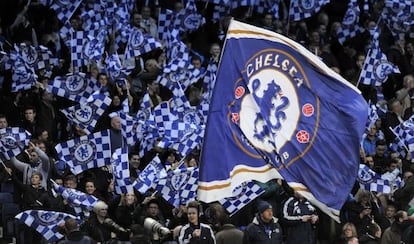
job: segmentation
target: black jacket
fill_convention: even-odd
[[[278,221],[275,217],[269,224],[265,224],[261,219],[259,215],[256,215],[251,224],[248,225],[244,233],[243,244],[278,244],[282,243],[282,230],[280,224],[276,221]]]

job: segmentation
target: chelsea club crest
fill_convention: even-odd
[[[44,211],[40,211],[36,214],[38,215],[35,217],[42,225],[46,226],[58,224],[63,218],[61,215],[48,212]]]
[[[303,11],[312,11],[314,9],[315,5],[315,0],[300,0],[300,6]]]
[[[74,112],[74,116],[79,122],[87,124],[90,123],[93,118],[93,116],[95,113],[95,109],[91,106],[82,104],[78,110],[77,108]]]
[[[91,141],[87,140],[83,140],[74,146],[72,153],[71,153],[73,158],[80,164],[86,164],[95,159],[96,152],[97,152],[95,143]]]
[[[131,35],[130,44],[132,45],[133,49],[138,49],[143,45],[144,41],[144,36],[140,30],[135,30]]]
[[[192,14],[189,14],[183,18],[183,26],[187,29],[191,31],[197,30],[201,24],[201,16],[195,13],[190,13]]]
[[[234,99],[229,112],[229,123],[237,125],[241,130],[243,135],[249,143],[243,142],[243,137],[238,145],[243,145],[245,152],[251,147],[270,155],[275,152],[282,157],[285,163],[297,159],[290,156],[290,151],[299,149],[305,151],[310,146],[316,130],[311,126],[318,122],[319,110],[317,98],[309,93],[309,86],[308,78],[299,62],[288,53],[282,50],[272,48],[262,50],[252,55],[245,64],[243,77],[234,83]],[[236,130],[234,126],[229,125],[231,129]]]
[[[22,57],[25,62],[26,63],[31,66],[33,66],[36,62],[38,59],[38,53],[35,48],[36,47],[28,46],[30,45],[26,45],[21,47],[22,53]]]
[[[18,142],[15,137],[14,137],[12,133],[7,133],[7,132],[5,133],[0,135],[0,141],[1,143],[6,149],[11,150],[18,148]]]
[[[343,24],[348,25],[350,25],[356,22],[357,16],[356,11],[352,9],[348,9],[343,20]]]
[[[388,75],[392,73],[393,71],[393,67],[389,62],[381,60],[377,61],[376,61],[373,68],[374,70],[374,75],[375,79],[380,80],[383,82],[387,79]]]
[[[74,74],[67,77],[66,82],[64,82],[65,90],[71,95],[76,95],[85,90],[87,84],[84,78],[78,74]]]

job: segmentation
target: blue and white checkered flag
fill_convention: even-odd
[[[174,83],[180,83],[185,91],[190,85],[195,83],[202,78],[203,74],[199,69],[193,67],[193,65],[181,63],[181,61],[176,60],[177,62],[174,61],[164,67],[162,74],[158,76],[157,81],[158,83],[171,90],[175,89],[174,88]]]
[[[163,131],[164,125],[165,122],[171,121],[175,118],[174,117],[170,112],[170,106],[168,101],[164,101],[164,102],[159,103],[153,110],[155,125],[157,127],[161,130],[159,131]]]
[[[156,189],[166,201],[168,201],[172,205],[177,208],[181,205],[185,205],[189,202],[195,200],[197,193],[199,168],[184,168],[182,169],[176,169],[168,172],[168,176],[159,180],[157,184]]]
[[[172,10],[161,8],[159,13],[158,20],[158,36],[159,40],[167,40],[169,28],[171,28],[173,22],[175,18],[175,14]]]
[[[412,120],[412,116],[409,120],[405,121],[394,128],[391,128],[391,131],[395,134],[396,138],[401,142],[397,145],[402,146],[406,149],[406,151],[411,153],[412,159],[414,155],[414,121]]]
[[[225,198],[221,200],[219,200],[219,203],[230,213],[230,217],[240,210],[249,203],[261,195],[265,192],[260,186],[252,181],[248,181],[250,182],[245,182],[240,185],[233,190],[233,196],[228,198]]]
[[[180,83],[175,83],[172,91],[173,93],[173,97],[170,103],[170,113],[180,121],[184,122],[198,126],[204,125],[204,118],[200,111],[198,107],[194,106],[191,106],[184,92]]]
[[[388,27],[395,37],[398,37],[399,34],[405,34],[410,31],[411,25],[414,25],[414,4],[412,1],[402,0],[386,0],[381,16],[381,20],[382,20],[386,23]]]
[[[280,0],[257,0],[255,4],[256,12],[263,14],[267,12],[272,13],[275,19],[279,19],[279,6]]]
[[[376,192],[389,193],[391,192],[391,188],[389,180],[385,180],[381,178],[381,176],[371,169],[366,165],[362,164],[360,164],[357,179],[360,184],[361,188],[366,190]]]
[[[76,219],[76,217],[72,215],[65,213],[51,211],[35,210],[27,210],[20,213],[15,216],[16,219],[24,223],[28,226],[34,229],[39,233],[49,242],[56,242],[65,236],[58,231],[60,225],[66,221],[64,220],[71,219]]]
[[[122,147],[124,148],[120,148],[116,149],[116,150],[112,156],[113,162],[112,167],[113,171],[114,183],[115,192],[118,194],[125,194],[133,192],[133,187],[130,179],[130,175],[128,157],[128,151],[127,147]]]
[[[127,46],[125,52],[125,59],[128,59],[140,56],[145,53],[147,53],[157,48],[161,48],[161,43],[155,39],[155,38],[148,34],[144,33],[140,30],[138,28],[132,27],[131,30]]]
[[[90,32],[95,32],[105,28],[106,29],[111,26],[108,21],[106,17],[104,12],[103,12],[92,10],[86,11],[86,10],[82,12],[80,16],[83,22],[82,26],[84,30],[88,30]]]
[[[180,10],[180,11],[176,16],[174,21],[174,25],[177,30],[178,28],[181,33],[188,32],[186,31],[191,32],[195,31],[202,26],[206,22],[204,17],[200,14],[197,12],[197,8],[195,3],[194,0],[188,0],[188,1],[185,8]]]
[[[89,212],[93,209],[94,205],[99,201],[96,197],[93,196],[77,190],[76,189],[66,188],[57,184],[53,181],[52,180],[54,190],[62,196],[75,211],[77,215],[78,216],[82,218],[83,217],[87,217],[89,216]],[[84,216],[81,215],[83,214]]]
[[[363,83],[361,84],[376,86],[380,86],[388,79],[388,75],[392,73],[400,73],[400,72],[397,66],[389,62],[388,61],[386,55],[381,51],[378,38],[379,36],[378,27],[373,36],[372,46],[369,50],[365,59],[363,67],[361,71],[358,83]]]
[[[78,72],[74,73],[70,73],[63,77],[58,76],[53,80],[49,82],[47,90],[51,93],[61,97],[64,97],[75,102],[84,103],[93,93],[101,88],[100,83],[96,79],[89,76],[83,73]]]
[[[215,59],[210,59],[209,62],[208,66],[207,66],[205,75],[203,79],[203,98],[210,102],[211,98],[214,88],[216,80],[216,76],[218,68],[218,64],[213,60]]]
[[[118,54],[117,53],[113,53],[113,54],[107,56],[105,60],[106,68],[107,73],[111,80],[115,82],[120,81],[118,80],[126,79],[127,77],[131,72],[131,71],[135,68],[131,66],[129,67],[123,67]]]
[[[87,65],[92,61],[99,62],[104,52],[104,33],[99,34],[95,36],[90,36],[90,32],[84,31],[77,31],[72,33],[71,50],[71,56],[73,68],[75,70],[79,70],[82,66]]]
[[[226,4],[227,5],[222,4],[224,5],[214,5],[213,12],[212,21],[215,23],[222,19],[224,17],[230,14],[230,6]]]
[[[58,154],[58,158],[66,162],[70,168],[72,172],[76,175],[88,169],[101,167],[111,164],[111,146],[110,139],[109,130],[105,130],[96,133],[84,136],[67,141],[56,145],[55,148]]]
[[[29,90],[35,85],[38,78],[33,69],[34,68],[30,68],[26,65],[21,57],[11,53],[10,56],[11,57],[9,61],[12,63],[12,83],[11,92],[16,92],[22,90]]]
[[[34,47],[26,44],[27,43],[21,43],[19,46],[15,45],[15,48],[18,53],[24,62],[26,66],[32,68],[36,71],[38,71],[42,69],[46,69],[47,71],[51,71],[53,67],[57,65],[58,64],[58,60],[57,58],[53,58],[52,52],[47,48],[43,46]]]
[[[10,158],[15,157],[23,151],[24,147],[28,145],[31,137],[31,134],[23,128],[15,127],[9,127],[0,129],[0,158],[3,160],[10,160]]]
[[[133,184],[134,188],[141,193],[144,194],[151,188],[155,188],[156,185],[158,181],[162,178],[163,178],[167,177],[167,173],[158,156],[158,155],[153,158],[153,159],[144,169],[142,172],[140,172],[136,180]]]
[[[71,25],[70,22],[68,22],[64,24],[59,31],[59,35],[61,39],[68,48],[72,47],[71,46],[72,38],[73,34],[75,31]]]
[[[295,21],[299,21],[312,16],[318,12],[319,12],[322,6],[330,2],[328,1],[330,0],[292,0],[290,6],[289,15],[289,19]]]
[[[231,0],[230,3],[230,5],[232,9],[236,9],[236,8],[244,6],[248,6],[252,7],[256,5],[256,0]]]
[[[348,39],[352,38],[361,33],[365,30],[364,29],[359,23],[359,19],[360,11],[359,6],[357,0],[351,0],[348,4],[348,8],[342,21],[342,26],[338,29],[337,34],[338,40],[341,44],[343,43]]]
[[[138,142],[139,135],[139,131],[141,124],[139,120],[129,115],[129,108],[128,99],[125,99],[122,103],[122,111],[118,112],[121,119],[121,132],[123,137],[128,145],[133,146]]]
[[[54,2],[50,7],[56,12],[57,16],[58,19],[64,24],[68,22],[82,1],[82,0],[63,1],[61,0],[54,0]]]
[[[187,157],[193,150],[197,148],[201,148],[202,141],[204,136],[204,126],[200,126],[200,127],[184,140],[180,140],[182,141],[173,144],[169,147],[177,151],[181,156],[183,158]]]
[[[158,144],[159,147],[165,149],[169,147],[170,145],[184,141],[188,138],[194,133],[198,130],[198,126],[194,124],[185,122],[177,121],[179,120],[175,120],[165,124],[163,137],[161,140]]]
[[[98,120],[109,106],[113,100],[104,94],[97,92],[91,95],[87,102],[83,103],[64,109],[59,110],[69,119],[70,123],[71,122],[78,126],[88,134],[92,133]]]

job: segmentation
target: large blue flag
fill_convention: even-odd
[[[244,182],[254,179],[263,182],[282,176],[294,190],[299,192],[338,221],[339,211],[346,199],[355,181],[358,169],[359,153],[359,145],[365,126],[368,106],[358,90],[339,75],[334,72],[315,56],[298,43],[276,33],[236,21],[232,21],[228,31],[225,46],[217,76],[217,80],[211,104],[200,166],[199,199],[206,202],[210,202],[232,196],[233,189]]]

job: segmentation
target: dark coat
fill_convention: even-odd
[[[250,225],[248,225],[244,233],[243,244],[277,244],[282,243],[282,229],[276,218],[272,218],[274,219],[269,224],[265,224],[257,214]]]
[[[215,243],[215,237],[213,231],[210,226],[202,223],[198,226],[195,226],[191,224],[187,224],[181,228],[179,236],[178,241],[181,244],[185,243],[194,244],[211,244]],[[200,237],[196,238],[192,238],[192,234],[195,229],[201,229],[201,232]]]

